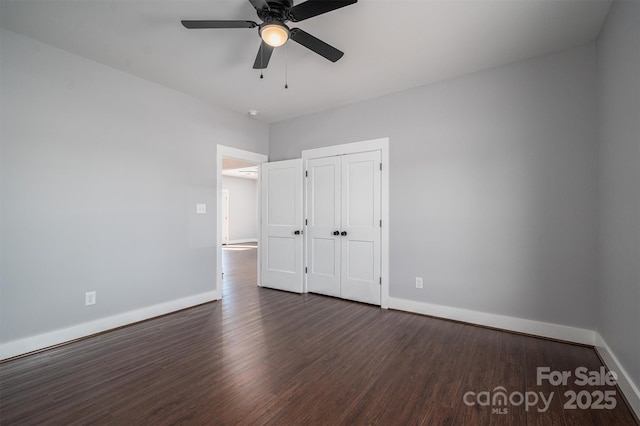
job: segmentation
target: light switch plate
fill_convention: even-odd
[[[206,214],[206,204],[204,204],[198,203],[200,204],[196,204],[196,214]]]
[[[96,304],[96,292],[94,291],[90,292],[86,292],[85,295],[85,306],[92,305]]]

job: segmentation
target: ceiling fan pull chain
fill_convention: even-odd
[[[260,78],[261,79],[263,79],[263,70],[262,65],[264,64],[263,59],[263,47],[261,44],[260,49],[260,58],[261,66],[260,73],[261,71]]]
[[[287,89],[288,89],[288,42],[285,46],[285,84],[284,88]]]

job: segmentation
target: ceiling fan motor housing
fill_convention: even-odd
[[[289,9],[293,6],[293,0],[280,0],[278,1],[268,1],[267,3],[270,9],[260,9],[256,11],[258,16],[265,24],[270,23],[281,23],[283,26],[285,22],[290,20],[288,14]]]

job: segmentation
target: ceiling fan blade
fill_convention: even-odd
[[[268,64],[274,48],[268,45],[263,41],[261,44],[253,66],[254,69],[266,69]]]
[[[294,28],[290,30],[290,38],[298,43],[331,61],[334,62],[338,61],[344,54],[343,52],[304,31],[298,28]]]
[[[291,8],[288,13],[289,19],[294,22],[297,22],[316,16],[347,6],[358,2],[356,0],[308,0]]]
[[[228,20],[182,20],[181,22],[185,28],[192,29],[208,29],[231,28],[254,28],[258,26],[258,24],[252,21]]]
[[[256,10],[270,10],[270,8],[266,0],[249,0],[249,1],[253,6]]]

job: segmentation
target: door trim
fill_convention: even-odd
[[[268,156],[266,155],[239,149],[218,144],[216,148],[217,161],[216,162],[216,185],[217,189],[216,214],[216,277],[215,300],[222,300],[222,237],[222,171],[222,158],[231,158],[261,164],[268,161]],[[257,216],[258,244],[257,253],[258,271],[260,270],[260,249],[261,243],[260,239],[261,229],[261,214],[259,210]],[[260,192],[258,189],[257,196],[256,205],[260,207]],[[260,275],[258,272],[257,276],[257,282],[260,286]],[[258,174],[258,188],[260,188],[260,177]]]
[[[221,205],[222,210],[221,211],[222,224],[221,239],[223,245],[225,242],[223,237],[226,235],[226,244],[229,244],[229,189],[222,189],[222,196],[223,194],[222,200],[224,200],[224,195],[226,194],[227,203],[222,202]]]
[[[381,289],[381,308],[387,309],[389,305],[389,229],[390,222],[389,217],[389,175],[390,171],[389,154],[389,137],[382,138],[312,149],[302,151],[303,166],[305,171],[307,170],[307,160],[314,158],[326,157],[372,151],[381,151],[381,159],[383,166],[381,176],[381,218],[382,222],[381,243],[381,276],[382,280]],[[305,190],[303,203],[305,207],[304,215],[306,219],[307,215],[306,207],[307,201],[306,199],[307,195]],[[303,281],[303,292],[307,293],[306,273]]]

